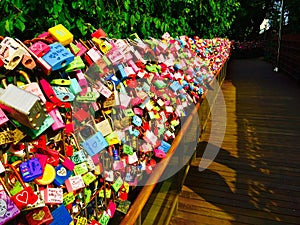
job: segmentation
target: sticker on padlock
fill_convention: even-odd
[[[55,71],[65,67],[66,66],[71,62],[74,60],[74,55],[69,51],[62,45],[59,43],[54,43],[49,45],[50,47],[50,51],[43,56],[41,57],[52,67],[52,71]]]

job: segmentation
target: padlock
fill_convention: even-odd
[[[77,176],[72,176],[68,178],[65,182],[65,186],[66,186],[68,192],[71,192],[76,191],[85,187],[85,184],[84,183],[81,175],[75,175]]]
[[[101,122],[95,121],[95,126],[96,130],[101,132],[101,133],[104,137],[108,135],[113,132],[112,125],[111,127],[111,122],[108,120],[111,120],[111,117],[106,114],[106,112],[102,111],[102,114],[104,118],[104,120],[99,121]]]
[[[61,43],[64,47],[65,46],[69,44],[73,41],[73,34],[69,33],[71,32],[65,28],[62,24],[59,24],[55,26],[48,29],[48,31],[54,39]]]
[[[55,71],[65,67],[66,66],[71,62],[74,60],[74,55],[69,51],[61,44],[56,42],[57,43],[50,44],[50,51],[43,56],[41,57],[52,67],[52,71]]]
[[[39,189],[39,186],[37,185],[35,185],[36,189],[34,189],[34,193],[38,196],[38,200],[33,204],[29,204],[21,211],[29,211],[34,209],[43,207],[45,206],[45,202],[41,192]]]
[[[20,164],[19,168],[21,177],[24,182],[30,182],[39,177],[43,174],[43,169],[39,160],[38,159],[38,158],[33,157],[35,158],[28,159]]]
[[[55,168],[56,174],[55,178],[53,182],[56,186],[61,186],[71,175],[73,173],[60,164],[56,167]]]
[[[106,108],[114,106],[116,106],[120,105],[119,93],[116,89],[116,85],[115,83],[111,81],[107,81],[108,86],[111,90],[112,92],[113,90],[113,94],[103,102],[103,107]]]
[[[110,44],[108,40],[104,39],[100,39],[93,37],[92,40],[94,43],[103,54],[106,54],[112,49],[112,45]]]
[[[39,84],[36,82],[31,82],[29,77],[27,73],[23,71],[19,70],[15,71],[22,76],[28,84],[21,86],[21,88],[37,96],[41,99],[43,103],[46,103],[46,99],[43,93],[40,88]]]
[[[76,46],[79,50],[76,54],[76,56],[80,56],[84,55],[87,51],[87,48],[80,42],[78,42],[74,41],[76,42]]]
[[[93,63],[97,63],[101,60],[102,56],[101,52],[95,47],[95,46],[91,48],[87,51],[86,55],[92,60],[92,61],[93,62],[88,64],[91,65]]]
[[[7,190],[7,194],[4,190],[0,190],[0,225],[9,224],[7,223],[16,217],[20,214],[20,211],[13,201],[11,200],[9,192]],[[4,189],[5,189],[5,184],[2,179],[1,177],[0,180],[0,181]]]
[[[55,205],[62,204],[63,202],[63,189],[61,188],[55,188],[47,187],[47,188],[43,190],[43,194],[44,198],[46,204]]]
[[[41,87],[46,96],[49,101],[54,104],[54,108],[55,107],[70,108],[71,106],[71,104],[67,102],[61,102],[60,99],[58,99],[52,87],[48,81],[44,79],[41,79],[40,82]],[[50,109],[49,111],[51,111]]]
[[[69,212],[63,204],[62,204],[59,206],[51,212],[53,219],[53,223],[52,221],[51,225],[69,225],[71,224],[73,220]]]
[[[47,53],[49,50],[50,52],[50,46],[45,43],[41,41],[38,41],[34,43],[28,48],[38,57],[41,57]]]
[[[53,222],[53,218],[51,212],[48,207],[49,206],[43,206],[45,207],[37,208],[35,209],[26,214],[25,217],[28,224],[33,225],[49,225]]]
[[[39,97],[33,94],[15,86],[11,84],[9,84],[6,89],[2,89],[0,93],[0,107],[6,111],[10,116],[22,124],[30,128],[38,130],[41,126],[47,117],[46,109],[44,105]]]
[[[7,175],[11,176],[8,176],[9,182],[4,181],[4,185],[7,182],[12,187],[17,181],[20,185],[20,187],[14,187],[14,189],[11,188],[10,191],[8,185],[5,185],[10,194],[12,190],[13,192],[11,199],[20,210],[23,210],[29,204],[33,204],[39,199],[37,194],[35,193],[34,192],[31,186],[26,186],[15,167],[10,164],[6,164],[5,167]]]
[[[57,108],[52,109],[49,113],[48,111],[48,113],[54,121],[54,122],[51,126],[53,130],[54,131],[65,128],[65,124],[59,111]]]
[[[116,73],[117,78],[122,81],[123,80],[127,78],[127,75],[122,64],[119,64],[117,67],[118,69]]]
[[[88,154],[88,155],[93,156],[101,151],[107,147],[108,147],[108,144],[106,140],[101,133],[102,132],[96,131],[94,127],[88,124],[86,126],[90,128],[93,131],[85,140],[81,133],[80,131],[78,134],[82,141],[80,144]]]
[[[5,69],[9,70],[13,70],[21,61],[23,57],[23,56],[26,52],[26,50],[20,46],[20,44],[13,39],[9,37],[7,37],[3,39],[0,44],[0,58],[4,64]]]
[[[82,69],[84,69],[86,65],[85,64],[81,58],[80,56],[75,56],[74,60],[68,64],[65,70],[66,73],[67,71],[67,73]]]
[[[80,70],[79,69],[76,73],[77,79],[79,84],[82,89],[81,93],[79,93],[84,95],[87,91],[88,85],[88,83],[83,72]]]
[[[14,39],[28,52],[29,52],[41,69],[46,75],[49,75],[51,73],[52,69],[52,68],[45,60],[40,57],[36,56],[24,43],[17,39]]]
[[[70,84],[69,88],[71,92],[75,95],[79,94],[82,90],[82,89],[76,78],[71,78],[70,80]]]
[[[56,86],[52,86],[54,92],[57,98],[62,102],[70,102],[74,101],[75,97],[75,95],[70,91],[69,87]]]

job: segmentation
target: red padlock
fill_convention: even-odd
[[[16,168],[10,164],[6,164],[4,167],[5,167],[5,172],[8,177],[9,181],[3,181],[7,183],[6,187],[8,191],[15,185],[17,181],[21,184],[22,188],[22,190],[18,191],[16,191],[17,193],[11,196],[11,199],[20,210],[24,209],[28,204],[32,204],[32,205],[39,199],[38,195],[34,192],[31,186],[26,186]]]

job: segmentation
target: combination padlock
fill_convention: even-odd
[[[46,109],[44,105],[39,97],[33,94],[15,86],[11,84],[9,84],[6,89],[0,89],[0,107],[5,111],[13,118],[22,124],[30,128],[38,130],[40,128],[47,117]]]

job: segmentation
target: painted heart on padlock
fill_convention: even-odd
[[[41,221],[44,217],[45,216],[45,212],[42,210],[41,209],[38,213],[34,213],[32,216],[33,220]]]
[[[28,200],[29,196],[27,191],[24,191],[20,192],[20,193],[16,195],[16,200],[21,203],[26,204],[28,204]]]
[[[66,169],[62,167],[62,168],[57,171],[57,174],[60,176],[66,176],[67,174],[67,170]]]

